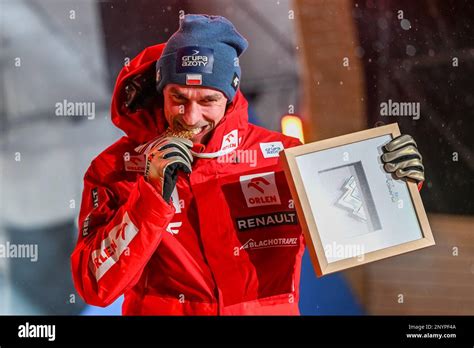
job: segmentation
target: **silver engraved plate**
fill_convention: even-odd
[[[350,176],[346,181],[342,188],[344,193],[337,202],[339,206],[341,206],[349,211],[353,217],[365,221],[367,220],[366,211],[365,211],[363,202],[356,180],[354,176]]]

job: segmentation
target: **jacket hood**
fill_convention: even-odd
[[[111,116],[113,124],[126,133],[127,136],[139,144],[146,142],[156,137],[164,132],[168,126],[158,99],[145,109],[139,109],[132,111],[125,106],[125,87],[127,82],[136,75],[145,73],[154,67],[156,62],[160,57],[167,43],[157,44],[146,48],[130,61],[130,63],[122,68],[117,78],[113,93],[111,107]],[[228,106],[224,117],[214,130],[211,138],[206,146],[206,152],[213,152],[221,150],[230,143],[234,144],[238,143],[248,126],[248,103],[239,88],[233,100]]]

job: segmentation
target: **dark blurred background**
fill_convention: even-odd
[[[379,104],[389,99],[420,102],[421,115],[419,121],[408,118],[396,119],[403,131],[414,136],[425,156],[424,161],[429,171],[427,184],[423,192],[423,198],[426,208],[431,212],[458,214],[470,214],[474,213],[473,186],[474,159],[472,155],[474,122],[472,115],[474,106],[474,85],[471,78],[474,74],[474,3],[466,1],[395,1],[363,2],[353,12],[361,46],[364,51],[364,65],[368,102],[369,125],[381,121]],[[404,21],[398,19],[398,10],[403,10]],[[452,161],[454,152],[458,154],[458,161]]]
[[[180,13],[203,13],[227,16],[251,44],[241,60],[243,74],[241,89],[249,101],[250,121],[281,132],[281,118],[289,114],[299,117],[303,124],[305,141],[310,142],[398,121],[402,132],[414,136],[424,157],[426,180],[421,193],[437,246],[316,279],[307,253],[304,258],[300,305],[302,314],[474,314],[474,252],[473,153],[474,59],[474,3],[463,0],[377,1],[325,0],[240,0],[160,1],[144,0],[126,1],[64,0],[0,0],[0,217],[0,243],[37,244],[39,252],[37,260],[0,257],[0,314],[120,314],[121,299],[106,309],[88,306],[82,302],[72,285],[69,258],[75,243],[83,176],[91,160],[123,134],[111,124],[109,112],[110,98],[117,74],[126,63],[147,46],[165,42],[178,27]],[[55,116],[55,104],[64,100],[95,103],[95,118]],[[414,102],[420,105],[420,116],[383,116],[380,104],[389,102]]]

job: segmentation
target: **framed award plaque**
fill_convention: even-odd
[[[381,159],[383,145],[400,134],[399,126],[396,123],[384,126],[286,149],[281,154],[286,176],[295,202],[299,219],[316,273],[320,276],[430,246],[435,243],[416,183],[408,180],[400,180],[385,171]]]

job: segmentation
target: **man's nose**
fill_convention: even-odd
[[[186,126],[193,126],[197,124],[201,121],[202,117],[202,113],[200,107],[197,103],[191,102],[186,105],[182,119]]]

